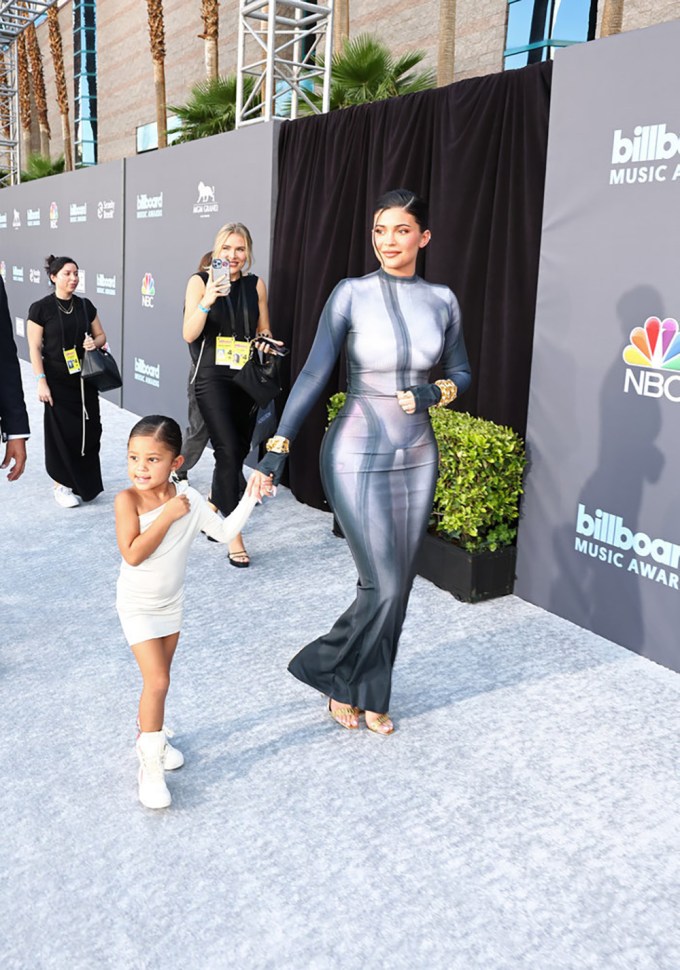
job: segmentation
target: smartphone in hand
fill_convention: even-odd
[[[223,288],[228,292],[230,287],[230,271],[228,261],[224,261],[220,258],[213,258],[211,266],[212,268],[212,278],[214,283]]]
[[[257,343],[262,343],[270,348],[270,352],[277,356],[287,356],[289,353],[289,349],[284,346],[279,344],[274,340],[266,337],[256,336],[254,341]]]

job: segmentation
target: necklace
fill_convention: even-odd
[[[73,297],[70,298],[70,304],[68,309],[64,308],[55,294],[55,299],[57,303],[59,310],[66,315],[72,314],[73,310]]]

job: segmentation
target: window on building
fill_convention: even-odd
[[[97,164],[97,146],[98,136],[97,113],[97,67],[96,44],[96,0],[74,0],[73,7],[74,92],[75,161],[77,168]]]
[[[597,11],[597,0],[508,0],[508,22],[504,63],[506,69],[522,67],[552,58],[556,49],[595,38]]]
[[[156,122],[152,122],[144,125],[137,126],[136,131],[136,150],[138,154],[158,149],[158,131]],[[181,125],[180,119],[176,116],[169,114],[167,118],[168,132],[167,140],[169,145],[176,141],[180,135]]]

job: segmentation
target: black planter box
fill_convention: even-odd
[[[455,544],[426,532],[416,562],[416,573],[451,593],[460,601],[473,603],[510,594],[513,592],[515,578],[516,546],[508,546],[495,551],[467,552]],[[345,537],[334,515],[332,531],[337,538]]]
[[[515,576],[516,546],[504,547],[495,551],[467,552],[453,543],[427,533],[424,538],[417,560],[417,573],[439,587],[448,591],[461,601],[472,603],[509,594],[513,592]]]

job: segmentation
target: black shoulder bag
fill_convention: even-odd
[[[115,359],[108,351],[101,348],[97,348],[93,350],[85,350],[82,364],[81,377],[89,386],[93,386],[99,392],[111,391],[120,388],[123,382]],[[89,325],[86,318],[86,333],[89,332]],[[85,310],[83,305],[83,314]]]
[[[234,376],[233,382],[250,396],[259,408],[264,408],[279,395],[282,389],[282,383],[280,375],[280,356],[273,353],[262,353],[256,349],[250,335],[249,316],[246,296],[243,302],[246,338],[251,340],[249,357],[245,364]],[[229,308],[232,315],[232,325],[235,332],[235,321],[233,317],[233,309],[229,303]]]

